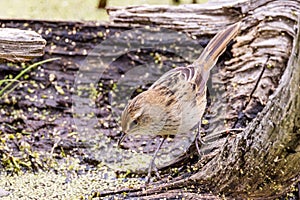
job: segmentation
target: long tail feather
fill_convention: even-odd
[[[193,64],[193,66],[200,67],[201,67],[204,72],[209,72],[211,69],[215,64],[219,56],[225,51],[226,47],[231,40],[236,36],[238,31],[239,31],[241,23],[239,22],[232,25],[231,25],[224,30],[221,31],[217,34],[214,37],[209,43],[203,51],[200,56]]]

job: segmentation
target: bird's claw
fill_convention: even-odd
[[[161,179],[161,177],[157,168],[154,162],[152,162],[149,167],[148,169],[148,173],[146,177],[146,184],[150,183],[151,178],[152,170],[153,169],[157,178],[157,179]]]

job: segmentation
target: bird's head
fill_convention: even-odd
[[[166,114],[166,110],[157,99],[157,97],[153,99],[153,94],[150,93],[153,91],[145,91],[137,96],[128,103],[124,110],[122,114],[121,119],[122,134],[119,140],[118,145],[122,144],[121,143],[127,135],[161,135],[167,118]]]

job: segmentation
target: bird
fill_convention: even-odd
[[[172,69],[164,74],[157,80],[145,91],[136,96],[128,102],[121,115],[121,135],[118,141],[118,146],[120,146],[126,136],[131,135],[147,135],[158,136],[162,138],[152,157],[149,165],[147,179],[149,180],[151,176],[153,167],[157,175],[160,179],[158,171],[155,165],[155,159],[166,138],[170,136],[185,133],[198,127],[197,135],[199,135],[199,130],[201,123],[201,119],[204,113],[207,103],[206,94],[207,86],[206,86],[209,76],[211,70],[216,63],[220,55],[225,51],[228,44],[237,34],[241,26],[241,22],[237,22],[220,31],[213,37],[197,59],[191,64],[185,67],[177,67]]]

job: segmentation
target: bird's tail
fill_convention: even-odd
[[[240,28],[240,22],[230,25],[230,26],[216,34],[203,51],[200,56],[193,64],[193,66],[202,68],[200,71],[204,70],[204,72],[209,72],[213,66],[214,66],[217,61],[219,56],[225,51],[226,47],[231,40],[236,36]]]

